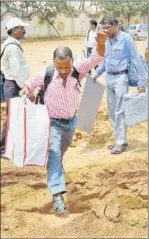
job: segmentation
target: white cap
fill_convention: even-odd
[[[7,23],[5,28],[6,28],[7,31],[11,29],[19,26],[23,26],[24,27],[29,25],[30,24],[23,22],[21,19],[14,17],[10,19],[9,19]]]

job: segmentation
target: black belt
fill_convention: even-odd
[[[57,121],[62,124],[68,125],[69,123],[72,119],[63,119],[51,118],[52,119]]]
[[[126,73],[127,75],[128,71],[129,70],[122,70],[124,71],[116,72],[108,72],[108,74],[112,75],[116,75]]]
[[[54,118],[50,118],[57,121],[58,121],[58,122],[63,124],[68,125],[70,121],[72,121],[75,117],[77,113],[77,111],[76,109],[74,116],[70,119],[66,119],[60,118],[62,119]]]

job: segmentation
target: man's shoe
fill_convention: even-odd
[[[64,200],[62,196],[56,196],[58,197],[54,197],[53,200],[53,207],[54,211],[56,214],[60,214],[66,212],[67,210]]]

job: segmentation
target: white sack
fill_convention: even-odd
[[[23,99],[18,97],[16,98],[10,99],[8,109],[7,135],[6,136],[6,154],[11,161],[18,167],[23,167],[26,165],[30,165],[45,166],[47,161],[49,149],[50,123],[50,119],[47,107],[46,105],[36,105],[31,103],[28,99]]]

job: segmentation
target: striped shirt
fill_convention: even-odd
[[[51,82],[48,86],[46,92],[45,91],[44,101],[47,106],[49,110],[49,113],[51,118],[66,119],[71,119],[74,115],[80,99],[80,88],[76,79],[71,76],[73,69],[72,70],[70,74],[68,75],[66,84],[66,88],[63,87],[62,82],[63,81],[56,69],[55,69],[52,81]],[[75,62],[74,65],[80,75],[80,79],[79,80],[81,81],[88,71],[97,65],[103,60],[103,57],[99,56],[97,52],[95,50],[92,55],[90,57],[79,62]],[[36,76],[26,81],[25,84],[29,89],[32,93],[34,91],[36,87],[43,87],[44,85],[44,79],[46,71],[47,70],[42,70],[44,71],[39,72]]]

